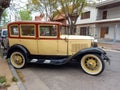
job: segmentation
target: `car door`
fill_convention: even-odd
[[[38,25],[38,32],[39,36],[38,43],[38,49],[39,55],[57,55],[58,53],[58,41],[57,30],[58,26],[57,25],[47,24],[42,24]]]
[[[23,46],[32,54],[37,55],[38,54],[37,43],[36,30],[36,25],[34,24],[21,24],[20,27],[20,36],[19,43]]]

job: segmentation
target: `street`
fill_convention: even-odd
[[[60,66],[45,65],[37,64],[29,64],[26,68],[22,69],[21,70],[22,73],[24,77],[25,82],[24,83],[26,89],[29,90],[120,90],[120,82],[119,84],[120,78],[120,58],[120,52],[113,52],[109,51],[110,52],[107,52],[110,59],[111,59],[111,63],[109,66],[107,62],[105,66],[107,66],[106,67],[104,71],[101,75],[97,76],[91,76],[84,73],[81,69],[79,65],[79,64],[68,63],[68,64]]]

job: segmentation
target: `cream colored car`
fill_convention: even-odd
[[[106,52],[101,49],[96,47],[97,46],[96,41],[93,37],[89,36],[71,35],[68,34],[69,32],[67,28],[65,26],[58,22],[48,22],[28,21],[24,22],[20,21],[21,22],[13,22],[8,25],[8,34],[9,46],[7,54],[7,58],[9,58],[12,65],[16,68],[21,68],[25,67],[27,63],[38,63],[47,64],[60,65],[65,64],[71,61],[80,63],[82,70],[88,74],[93,75],[98,75],[102,72],[103,72],[105,66],[104,61],[105,60],[109,61],[109,59],[106,55]]]

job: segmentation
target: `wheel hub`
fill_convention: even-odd
[[[96,68],[96,64],[97,65],[95,60],[91,59],[89,60],[88,60],[86,65],[87,65],[88,68],[94,70]]]
[[[15,55],[14,59],[15,63],[20,65],[21,63],[22,65],[22,61],[23,61],[21,57],[22,56]]]

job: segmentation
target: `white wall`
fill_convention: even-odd
[[[88,19],[82,19],[81,21],[81,16],[79,17],[76,23],[77,24],[81,24],[88,23],[96,21],[97,15],[97,9],[96,8],[91,6],[92,7],[85,7],[83,11],[84,12],[90,11],[90,18]]]
[[[84,12],[91,11],[90,16],[90,18],[88,19],[82,19],[81,21],[81,17],[79,17],[76,24],[78,24],[77,29],[77,33],[79,33],[80,29],[80,27],[87,26],[91,27],[90,28],[90,33],[93,33],[97,35],[97,38],[100,38],[101,27],[109,27],[109,33],[105,35],[105,38],[110,39],[114,39],[114,35],[115,25],[117,24],[118,25],[118,29],[116,35],[116,39],[119,40],[120,40],[120,23],[113,23],[103,24],[99,24],[95,26],[93,25],[89,25],[85,23],[89,23],[94,22],[97,20],[102,19],[102,12],[105,10],[107,10],[107,16],[108,14],[107,19],[109,19],[120,18],[120,6],[118,7],[116,7],[102,10],[98,10],[94,7],[86,7],[84,10]],[[84,25],[78,25],[80,24],[86,24]],[[95,28],[95,32],[94,30]]]
[[[101,27],[109,27],[109,33],[105,35],[105,38],[108,39],[114,39],[114,35],[115,31],[114,33],[115,27],[116,24],[118,25],[118,30],[116,31],[116,39],[119,40],[120,40],[120,23],[111,23],[112,24],[103,24],[99,25],[101,24],[97,25],[96,26],[96,30],[97,38],[100,38]]]
[[[107,19],[109,19],[120,18],[120,6],[118,7],[110,8],[108,9],[98,10],[98,14],[97,19],[99,19],[97,20],[102,19],[102,17],[103,11],[107,11]]]

